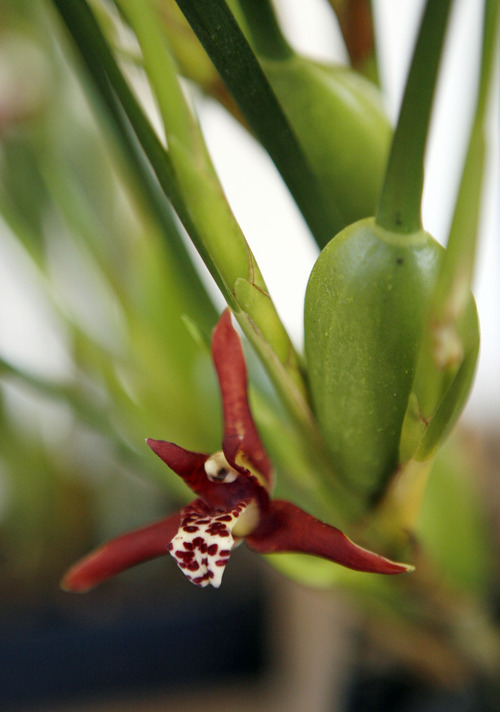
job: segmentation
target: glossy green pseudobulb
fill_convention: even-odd
[[[465,375],[453,380],[460,370],[444,373],[433,361],[429,366],[429,377],[441,385],[435,389],[435,402],[427,404],[426,422],[421,430],[407,413],[412,402],[419,422],[420,393],[412,393],[415,370],[427,322],[429,304],[444,249],[423,230],[410,235],[388,232],[370,218],[351,225],[334,238],[321,253],[311,274],[306,294],[305,313],[305,347],[311,393],[316,414],[337,475],[354,489],[361,499],[368,503],[379,496],[399,464],[403,421],[413,429],[414,440],[404,457],[413,457],[428,428],[433,426],[432,418],[439,415],[434,440],[435,445],[463,404],[471,381]],[[473,299],[459,332],[467,344],[477,342],[477,325]]]
[[[383,177],[392,133],[377,87],[368,80],[347,67],[323,64],[294,53],[283,59],[259,58],[266,76],[303,148],[312,168],[330,196],[329,204],[332,218],[330,236],[353,222],[374,214]]]

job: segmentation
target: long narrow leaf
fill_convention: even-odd
[[[211,222],[210,230],[212,235],[217,235],[218,216],[227,214],[222,210],[217,184],[210,180],[211,176],[198,173],[187,148],[173,136],[169,151],[176,152],[175,163],[184,179],[181,187],[168,154],[156,135],[122,74],[96,21],[85,0],[53,0],[75,43],[106,106],[111,110],[114,121],[122,123],[122,132],[132,132],[157,178],[162,191],[172,204],[227,302],[235,312],[240,324],[261,358],[277,389],[292,414],[315,442],[319,437],[306,397],[306,390],[296,355],[270,299],[261,324],[259,315],[247,312],[256,301],[251,299],[247,304],[239,304],[233,288],[237,278],[253,280],[252,273],[235,274],[228,280],[205,244],[203,233],[202,208],[192,196],[192,189],[198,191],[198,197],[210,205],[208,217]],[[287,358],[282,363],[275,354],[284,352],[282,341],[285,336],[287,340]],[[223,229],[217,248],[219,252],[228,250],[230,245],[224,244]],[[278,339],[277,348],[274,352],[273,337]],[[233,217],[235,229],[240,229]],[[252,263],[256,275],[256,264]]]
[[[258,61],[224,0],[177,0],[177,3],[215,65],[229,90],[238,104],[249,125],[259,140],[269,153],[298,205],[319,245],[324,245],[331,237],[331,223],[326,198],[262,70]]]
[[[450,8],[453,0],[427,0],[418,35],[407,80],[401,108],[388,162],[387,169],[375,221],[385,229],[400,233],[412,233],[421,229],[421,206],[424,176],[424,161],[435,89]]]

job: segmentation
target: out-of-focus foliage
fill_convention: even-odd
[[[34,278],[48,323],[38,326],[50,332],[49,347],[56,339],[60,354],[36,353],[28,353],[18,364],[9,357],[9,344],[0,366],[5,397],[2,412],[2,527],[5,559],[11,569],[43,569],[52,586],[65,564],[95,536],[96,514],[106,501],[123,502],[120,517],[124,523],[140,522],[143,515],[162,512],[166,498],[157,490],[123,476],[124,470],[157,482],[169,476],[143,444],[145,437],[168,435],[193,447],[212,447],[219,430],[216,389],[209,359],[182,322],[185,314],[207,331],[211,325],[209,298],[201,310],[167,248],[159,227],[133,192],[134,176],[114,140],[97,102],[89,104],[62,57],[54,35],[53,18],[39,3],[3,2],[0,32],[2,83],[0,166],[1,239],[8,251],[21,249],[20,273],[13,276],[21,285]],[[12,322],[23,317],[15,301],[2,305]],[[169,489],[184,492],[173,477]],[[20,414],[30,412],[30,428]],[[46,565],[47,551],[51,551],[52,568]],[[110,529],[110,519],[98,528]]]

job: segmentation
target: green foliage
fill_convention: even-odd
[[[488,530],[488,515],[483,502],[481,490],[484,485],[484,475],[480,474],[485,464],[473,437],[466,433],[461,436],[455,435],[440,452],[431,473],[417,523],[416,528],[422,548],[430,558],[433,566],[449,584],[472,595],[487,595],[493,585],[492,576],[493,570],[492,563],[495,556],[494,545]]]

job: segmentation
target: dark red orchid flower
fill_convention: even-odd
[[[83,592],[126,569],[141,562],[170,553],[186,576],[198,586],[220,586],[222,576],[232,550],[244,539],[249,548],[259,553],[298,552],[319,556],[355,570],[385,574],[396,574],[409,571],[412,567],[392,561],[356,545],[338,529],[316,519],[288,501],[269,499],[273,481],[272,465],[264,449],[250,411],[247,393],[247,373],[241,342],[231,323],[230,311],[226,309],[213,332],[212,353],[222,395],[224,426],[222,450],[210,455],[188,451],[170,442],[148,439],[147,444],[196,494],[197,498],[180,511],[160,521],[112,540],[75,564],[64,577],[62,584],[66,590]]]

